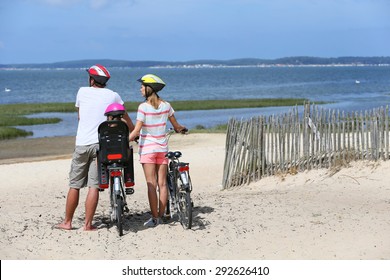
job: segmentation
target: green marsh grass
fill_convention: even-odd
[[[27,115],[48,112],[77,112],[73,102],[67,103],[46,103],[0,104],[0,139],[9,139],[19,137],[24,137],[32,134],[20,129],[13,128],[12,126],[45,124],[50,123],[57,123],[61,121],[59,118],[28,118],[24,116]],[[250,99],[228,100],[202,100],[180,101],[174,101],[170,102],[176,111],[205,110],[244,108],[254,108],[269,107],[290,106],[301,105],[308,101],[305,99],[285,99]],[[135,112],[137,109],[140,102],[125,102],[125,106],[129,112]],[[226,128],[206,129],[199,127],[199,128],[191,131],[212,132],[227,130]]]
[[[12,127],[0,127],[0,140],[11,139],[19,137],[24,137],[32,135],[34,133],[23,130]]]

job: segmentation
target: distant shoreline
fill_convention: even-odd
[[[225,67],[337,67],[360,66],[390,66],[390,56],[374,57],[342,57],[330,58],[303,56],[296,56],[292,57],[288,57],[272,59],[244,58],[225,60],[201,59],[197,60],[173,62],[174,61],[133,61],[123,60],[101,59],[95,59],[68,61],[49,63],[14,63],[0,64],[0,70],[45,69],[69,69],[76,68],[76,69],[89,67],[97,62],[111,68],[140,68],[144,67],[151,68],[202,68]]]
[[[282,64],[272,65],[268,64],[246,65],[224,65],[202,64],[197,65],[182,65],[178,66],[176,65],[154,66],[146,67],[144,68],[159,69],[185,69],[218,68],[293,68],[316,67],[322,67],[326,68],[335,67],[390,67],[390,64],[329,64],[306,64],[302,65],[286,64]],[[85,67],[58,67],[52,68],[48,67],[42,68],[39,67],[35,68],[25,68],[13,67],[11,68],[3,67],[2,68],[0,64],[0,71],[11,71],[34,70],[54,70],[59,71],[70,70],[74,70],[85,69]],[[117,69],[130,69],[135,68],[130,66],[126,67],[113,66],[110,68]]]

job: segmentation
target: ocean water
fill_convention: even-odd
[[[143,75],[149,73],[157,74],[168,84],[161,93],[161,97],[169,101],[180,100],[238,99],[247,98],[304,98],[314,101],[320,101],[331,102],[322,106],[326,108],[333,108],[345,111],[357,111],[375,108],[390,104],[390,67],[358,66],[358,67],[246,67],[228,68],[224,67],[214,68],[149,68],[109,69],[112,76],[107,86],[120,94],[125,101],[143,102],[139,91],[140,85],[136,80]],[[74,102],[78,88],[88,84],[88,76],[85,69],[61,69],[57,70],[0,70],[0,104],[23,103],[68,102]],[[287,111],[291,108],[281,107],[238,109],[203,111],[184,111],[176,113],[178,120],[189,128],[199,125],[210,127],[227,122],[231,117],[248,119],[253,116],[276,114]],[[33,116],[50,116],[59,117],[64,120],[60,124],[22,127],[34,133],[33,137],[72,136],[76,134],[77,120],[76,114],[70,113],[44,113]],[[135,120],[135,112],[131,112],[130,116]]]

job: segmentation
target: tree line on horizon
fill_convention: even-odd
[[[275,59],[239,58],[241,59],[221,60],[217,60],[207,59],[176,62],[170,61],[132,61],[124,60],[102,59],[92,59],[68,61],[51,63],[39,63],[17,64],[0,64],[0,68],[82,68],[87,68],[94,64],[99,63],[104,65],[107,67],[129,68],[148,67],[170,67],[193,66],[200,65],[223,66],[246,66],[267,65],[271,66],[284,65],[302,66],[307,65],[390,65],[390,56],[374,57],[343,57],[329,58],[302,56],[294,56]]]

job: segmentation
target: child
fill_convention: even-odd
[[[174,111],[170,104],[159,97],[158,92],[164,88],[165,84],[158,76],[151,74],[147,74],[138,80],[141,84],[140,91],[146,102],[141,103],[138,108],[136,125],[134,129],[130,134],[130,140],[133,141],[139,134],[139,146],[140,162],[142,165],[148,189],[148,196],[152,217],[144,223],[144,226],[151,227],[155,227],[160,223],[165,211],[168,198],[167,181],[167,168],[168,160],[165,156],[168,151],[168,145],[166,135],[166,123],[168,119],[173,126],[176,132],[184,132],[188,130],[178,123],[174,115]],[[157,188],[159,191],[159,198],[157,195]]]
[[[102,155],[106,156],[107,152],[107,149],[114,149],[126,155],[127,159],[123,163],[125,164],[124,175],[124,180],[126,189],[126,193],[132,194],[132,190],[127,189],[134,186],[134,178],[133,155],[133,148],[129,146],[128,135],[128,131],[126,128],[126,133],[125,139],[121,133],[122,137],[118,138],[116,134],[114,139],[122,139],[118,142],[111,139],[108,142],[101,139],[99,139],[100,147],[102,149],[106,149],[105,151],[100,151]],[[127,114],[124,105],[117,103],[111,103],[106,109],[104,114],[107,118],[107,122],[102,123],[99,131],[104,129],[105,133],[109,134],[113,133],[119,133],[114,129],[109,129],[111,128],[119,127],[117,123],[109,123],[109,121],[121,121],[127,125],[124,115]],[[108,178],[107,169],[100,161],[99,164],[99,182],[101,191],[108,187],[108,183],[107,178]],[[103,139],[105,137],[103,134]],[[126,141],[121,140],[126,139]]]

